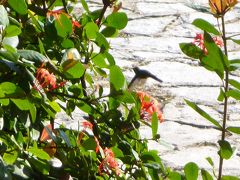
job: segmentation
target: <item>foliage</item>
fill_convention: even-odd
[[[239,68],[239,60],[230,60],[228,57],[228,52],[227,41],[230,40],[238,44],[238,40],[232,39],[231,37],[227,37],[227,32],[225,26],[225,14],[237,4],[236,0],[231,1],[227,0],[209,0],[209,4],[211,12],[213,16],[221,20],[221,27],[219,23],[218,24],[219,28],[215,28],[212,24],[207,21],[203,19],[198,19],[194,20],[192,24],[203,31],[203,34],[198,33],[194,39],[193,43],[181,43],[180,47],[183,53],[192,58],[198,60],[199,64],[207,70],[215,72],[223,83],[220,88],[220,92],[218,96],[218,101],[223,102],[224,105],[222,121],[222,124],[220,124],[221,120],[212,118],[210,114],[207,113],[199,107],[196,103],[186,100],[185,101],[189,106],[211,123],[220,131],[222,135],[220,140],[218,141],[219,147],[219,165],[218,176],[215,172],[213,169],[213,174],[218,180],[223,179],[238,179],[237,177],[229,176],[224,176],[222,171],[223,167],[223,160],[226,159],[226,160],[231,158],[234,152],[234,148],[226,139],[226,133],[229,132],[239,134],[239,127],[232,127],[227,125],[228,117],[228,100],[230,97],[236,99],[234,100],[239,100],[240,96],[239,91],[239,82],[235,80],[229,79],[229,74]],[[201,169],[201,174],[203,179],[214,179],[210,173],[204,169]],[[184,168],[185,172],[191,168],[195,169],[190,171],[192,173],[198,170],[197,166],[192,164],[191,165],[187,164]],[[208,161],[214,170],[214,165],[211,158],[207,158]],[[233,87],[229,88],[230,84]]]
[[[0,122],[0,142],[1,146],[0,153],[0,179],[69,179],[70,177],[80,179],[102,179],[115,178],[124,179],[129,177],[138,178],[148,178],[159,179],[162,175],[166,177],[167,173],[156,151],[148,151],[147,139],[141,139],[139,133],[141,104],[136,92],[129,92],[126,85],[126,80],[119,66],[116,65],[114,58],[109,52],[110,46],[107,38],[114,38],[128,23],[127,15],[123,12],[118,12],[120,5],[115,1],[103,0],[103,7],[92,12],[85,0],[81,0],[82,7],[85,11],[78,17],[71,13],[76,1],[54,0],[9,0],[0,5]],[[79,119],[79,125],[74,129],[69,129],[63,125],[57,126],[55,122],[56,114],[63,111],[70,116],[76,108],[86,115],[84,119]],[[155,139],[157,141],[158,113],[150,112],[153,117],[152,130]],[[106,89],[97,83],[95,79],[100,77],[109,80],[110,93],[106,94]]]

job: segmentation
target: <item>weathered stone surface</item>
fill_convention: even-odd
[[[199,66],[197,61],[193,61],[184,55],[179,48],[179,43],[184,42],[192,42],[197,32],[203,33],[200,29],[195,28],[191,23],[195,18],[202,18],[216,25],[218,21],[209,13],[200,12],[208,10],[208,0],[123,0],[123,10],[129,15],[129,22],[127,27],[121,32],[120,37],[113,39],[109,39],[112,47],[111,52],[117,62],[123,69],[123,71],[129,81],[133,76],[132,67],[139,66],[140,68],[149,70],[158,77],[164,81],[161,84],[151,79],[147,81],[145,90],[162,102],[165,119],[164,123],[159,124],[159,133],[161,136],[160,142],[150,141],[149,145],[151,149],[156,149],[166,165],[176,169],[181,170],[187,162],[196,162],[200,168],[212,169],[205,158],[211,157],[215,164],[215,168],[218,168],[218,146],[217,142],[221,136],[220,131],[216,130],[210,122],[204,119],[185,104],[184,99],[187,99],[197,103],[204,110],[221,123],[223,108],[223,103],[217,101],[218,94],[222,83],[218,76],[214,73],[210,72]],[[240,176],[240,136],[228,134],[227,138],[236,148],[236,154],[229,160],[224,162],[224,174],[236,175]],[[240,20],[239,16],[240,10],[240,4],[235,9],[226,15],[226,23],[227,35],[232,35],[239,32],[239,28]],[[228,126],[240,126],[240,103],[230,98],[229,101],[229,117]],[[76,128],[77,121],[82,119],[83,114],[76,110],[72,120],[62,114],[58,116],[59,122],[63,122],[72,128]],[[240,58],[240,46],[228,41],[229,49],[229,59]],[[151,128],[142,125],[141,130],[141,135],[147,138],[151,138]],[[90,8],[94,9],[101,8],[101,0],[92,2]],[[240,73],[236,72],[229,77],[239,80]],[[196,9],[202,8],[201,11]]]

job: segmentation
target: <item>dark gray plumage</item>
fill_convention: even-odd
[[[140,81],[142,82],[139,82],[143,85],[145,82],[147,78],[151,78],[161,83],[162,82],[163,82],[162,80],[158,78],[154,75],[148,71],[147,70],[143,70],[137,67],[134,67],[133,69],[135,73],[135,75],[132,79],[128,86],[129,89],[132,89],[133,84],[135,84],[135,82]]]

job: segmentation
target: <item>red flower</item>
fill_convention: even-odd
[[[140,100],[141,104],[141,118],[144,119],[148,120],[152,118],[153,113],[156,112],[159,120],[161,122],[163,122],[163,115],[160,109],[160,103],[154,98],[150,96],[144,92],[140,91],[138,91],[137,94]]]
[[[199,47],[199,48],[203,50],[204,54],[207,55],[207,53],[208,53],[206,48],[204,44],[204,35],[199,33],[197,33],[194,39],[193,45],[194,44]],[[220,47],[224,46],[223,45],[223,42],[221,38],[219,37],[213,37],[213,39],[216,45]]]
[[[72,20],[72,28],[74,32],[75,28],[80,28],[81,26],[79,22],[75,20]]]
[[[103,160],[100,164],[98,168],[99,173],[101,174],[103,171],[109,174],[113,171],[118,175],[120,174],[120,170],[118,166],[118,163],[115,158],[114,154],[111,149],[105,148],[104,151],[105,158]]]

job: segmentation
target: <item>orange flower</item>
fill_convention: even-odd
[[[118,175],[120,174],[120,170],[118,166],[118,162],[115,159],[114,153],[113,153],[111,149],[105,148],[104,151],[105,158],[103,160],[100,164],[98,168],[98,170],[100,174],[104,171],[109,174],[110,174],[111,171],[113,171]]]
[[[193,45],[194,44],[199,47],[199,48],[203,50],[203,51],[206,56],[208,52],[207,51],[206,47],[204,45],[204,35],[199,33],[197,33],[194,39]],[[216,42],[214,43],[220,47],[223,47],[223,42],[221,38],[219,37],[213,37],[213,41]]]
[[[56,145],[55,143],[51,138],[48,133],[47,128],[55,134],[56,134],[56,130],[53,130],[52,125],[50,124],[46,126],[45,126],[41,134],[40,141],[41,142],[47,142],[46,146],[42,149],[46,152],[51,156],[55,156],[54,155],[56,152]]]
[[[215,17],[220,17],[222,16],[233,7],[239,2],[236,0],[209,0],[209,3],[211,11]]]
[[[140,100],[141,104],[141,118],[144,119],[149,120],[152,116],[154,112],[156,112],[159,120],[161,122],[163,122],[163,115],[160,109],[160,103],[154,98],[144,92],[140,91],[138,91],[137,94]]]
[[[46,69],[42,67],[45,65],[41,65],[41,67],[37,69],[36,76],[36,81],[34,82],[35,84],[34,88],[39,91],[40,91],[45,88],[47,91],[51,91],[58,88],[58,87],[62,87],[67,82],[62,82],[57,85],[57,81],[55,76],[52,72],[50,75],[50,72]]]

